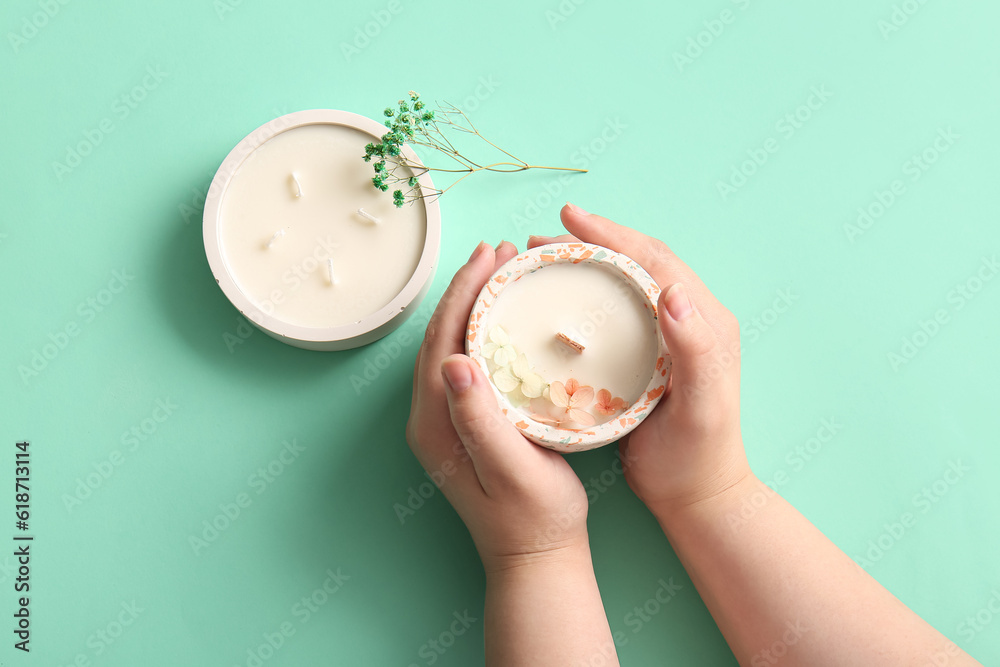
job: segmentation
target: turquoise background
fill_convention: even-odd
[[[977,283],[1000,248],[997,193],[1000,89],[996,2],[741,2],[611,4],[594,0],[488,3],[186,1],[159,3],[9,0],[0,8],[0,90],[6,127],[0,138],[0,287],[4,307],[0,439],[0,555],[12,552],[14,442],[27,438],[32,451],[32,653],[12,650],[13,558],[0,556],[0,665],[249,665],[268,634],[293,629],[262,665],[473,665],[482,663],[483,574],[466,530],[438,492],[401,523],[396,511],[427,479],[404,443],[412,367],[426,315],[476,243],[559,231],[557,209],[566,199],[668,241],[740,319],[743,327],[743,425],[753,468],[903,601],[986,664],[1000,657],[1000,618],[976,632],[967,624],[1000,588],[997,408],[999,279]],[[463,106],[491,139],[529,161],[589,167],[590,174],[561,178],[547,172],[472,178],[442,199],[444,235],[440,271],[420,313],[382,343],[343,353],[302,352],[249,329],[212,280],[201,243],[201,200],[217,165],[244,135],[277,115],[310,107],[338,108],[373,116],[410,89]],[[732,665],[736,663],[658,527],[612,469],[613,447],[570,457],[595,499],[589,514],[595,565],[623,665]],[[669,577],[685,586],[669,605],[639,624],[634,613]],[[250,504],[200,551],[190,541],[240,497]],[[350,579],[306,616],[299,605],[339,570]],[[268,482],[256,472],[279,457],[287,441],[302,450]],[[360,393],[350,382],[384,354],[396,356]],[[897,179],[897,195],[867,229],[853,228],[860,206],[877,212]],[[723,196],[719,187],[756,154],[744,184]],[[97,145],[65,174],[68,149],[88,141]],[[477,621],[461,636],[441,637],[466,610]],[[20,370],[61,340],[36,376]],[[77,503],[68,501],[90,474],[100,484]],[[451,645],[442,655],[428,646],[431,640]],[[891,526],[912,514],[904,535]]]

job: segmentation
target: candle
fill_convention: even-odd
[[[573,243],[543,246],[526,252],[503,266],[484,287],[471,314],[467,336],[467,352],[489,376],[503,411],[524,435],[536,443],[563,451],[580,451],[607,444],[630,432],[656,404],[665,390],[670,364],[656,321],[657,285],[645,271],[626,256],[592,244]]]
[[[272,337],[302,348],[322,350],[347,349],[372,342],[399,326],[419,304],[433,279],[440,243],[440,213],[434,198],[397,209],[388,195],[372,187],[370,168],[362,160],[365,144],[378,140],[386,128],[376,121],[343,111],[315,110],[292,113],[257,129],[232,150],[217,173],[206,199],[204,233],[206,251],[214,276],[227,297],[252,322]],[[429,192],[433,186],[427,174],[419,174],[419,186]],[[406,147],[408,161],[419,164],[415,155]]]

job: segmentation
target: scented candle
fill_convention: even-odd
[[[634,261],[608,249],[589,244],[576,243],[541,246],[518,256],[499,270],[484,287],[470,319],[466,350],[489,376],[505,413],[526,436],[542,445],[565,451],[577,451],[607,444],[633,429],[657,402],[665,389],[670,364],[656,321],[657,284]]]
[[[204,234],[209,261],[219,286],[247,318],[271,336],[302,348],[333,350],[367,344],[393,330],[420,303],[433,277],[440,241],[440,223],[437,202],[424,200],[411,206],[396,209],[391,199],[373,187],[367,165],[362,160],[365,144],[377,140],[385,127],[375,121],[341,111],[318,110],[287,115],[253,133],[236,147],[220,168],[206,201]],[[420,175],[421,187],[433,188],[427,175]]]

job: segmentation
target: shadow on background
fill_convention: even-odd
[[[335,372],[358,354],[357,350],[328,353],[299,349],[276,340],[254,326],[230,303],[215,281],[205,254],[199,213],[189,224],[178,230],[163,245],[154,279],[154,292],[162,304],[166,319],[188,347],[216,370],[223,370],[238,380],[293,384],[301,381],[301,377],[324,375]]]

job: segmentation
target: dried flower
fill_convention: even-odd
[[[540,375],[534,372],[528,362],[524,353],[518,355],[512,364],[508,367],[504,366],[497,369],[492,376],[494,383],[502,393],[511,393],[519,390],[527,399],[541,397],[544,386],[544,382]]]
[[[413,90],[408,94],[413,107],[404,100],[399,100],[396,111],[391,106],[384,109],[384,125],[389,131],[382,136],[380,142],[366,144],[364,160],[370,163],[373,156],[383,159],[375,164],[375,172],[384,177],[381,185],[372,180],[377,189],[387,191],[390,184],[405,183],[408,189],[393,191],[394,204],[399,208],[407,201],[411,202],[428,197],[438,197],[466,177],[478,171],[511,172],[540,169],[586,172],[585,169],[531,165],[484,138],[461,109],[448,103],[439,104],[437,110],[425,110],[425,104]],[[471,134],[506,156],[497,162],[476,161],[462,154],[448,136],[452,131]],[[403,144],[411,144],[439,156],[446,156],[450,162],[444,167],[428,166],[414,163],[407,159],[402,151]],[[454,174],[458,176],[448,187],[428,189],[420,184],[419,176],[431,171]]]
[[[597,392],[595,410],[600,413],[607,416],[612,416],[622,411],[627,408],[627,404],[623,398],[617,397],[613,397],[610,391],[606,389],[602,389]]]
[[[483,356],[490,359],[498,366],[502,367],[511,364],[517,357],[517,353],[510,341],[509,335],[503,328],[498,325],[493,327],[489,333],[489,341],[483,346],[481,351]]]

